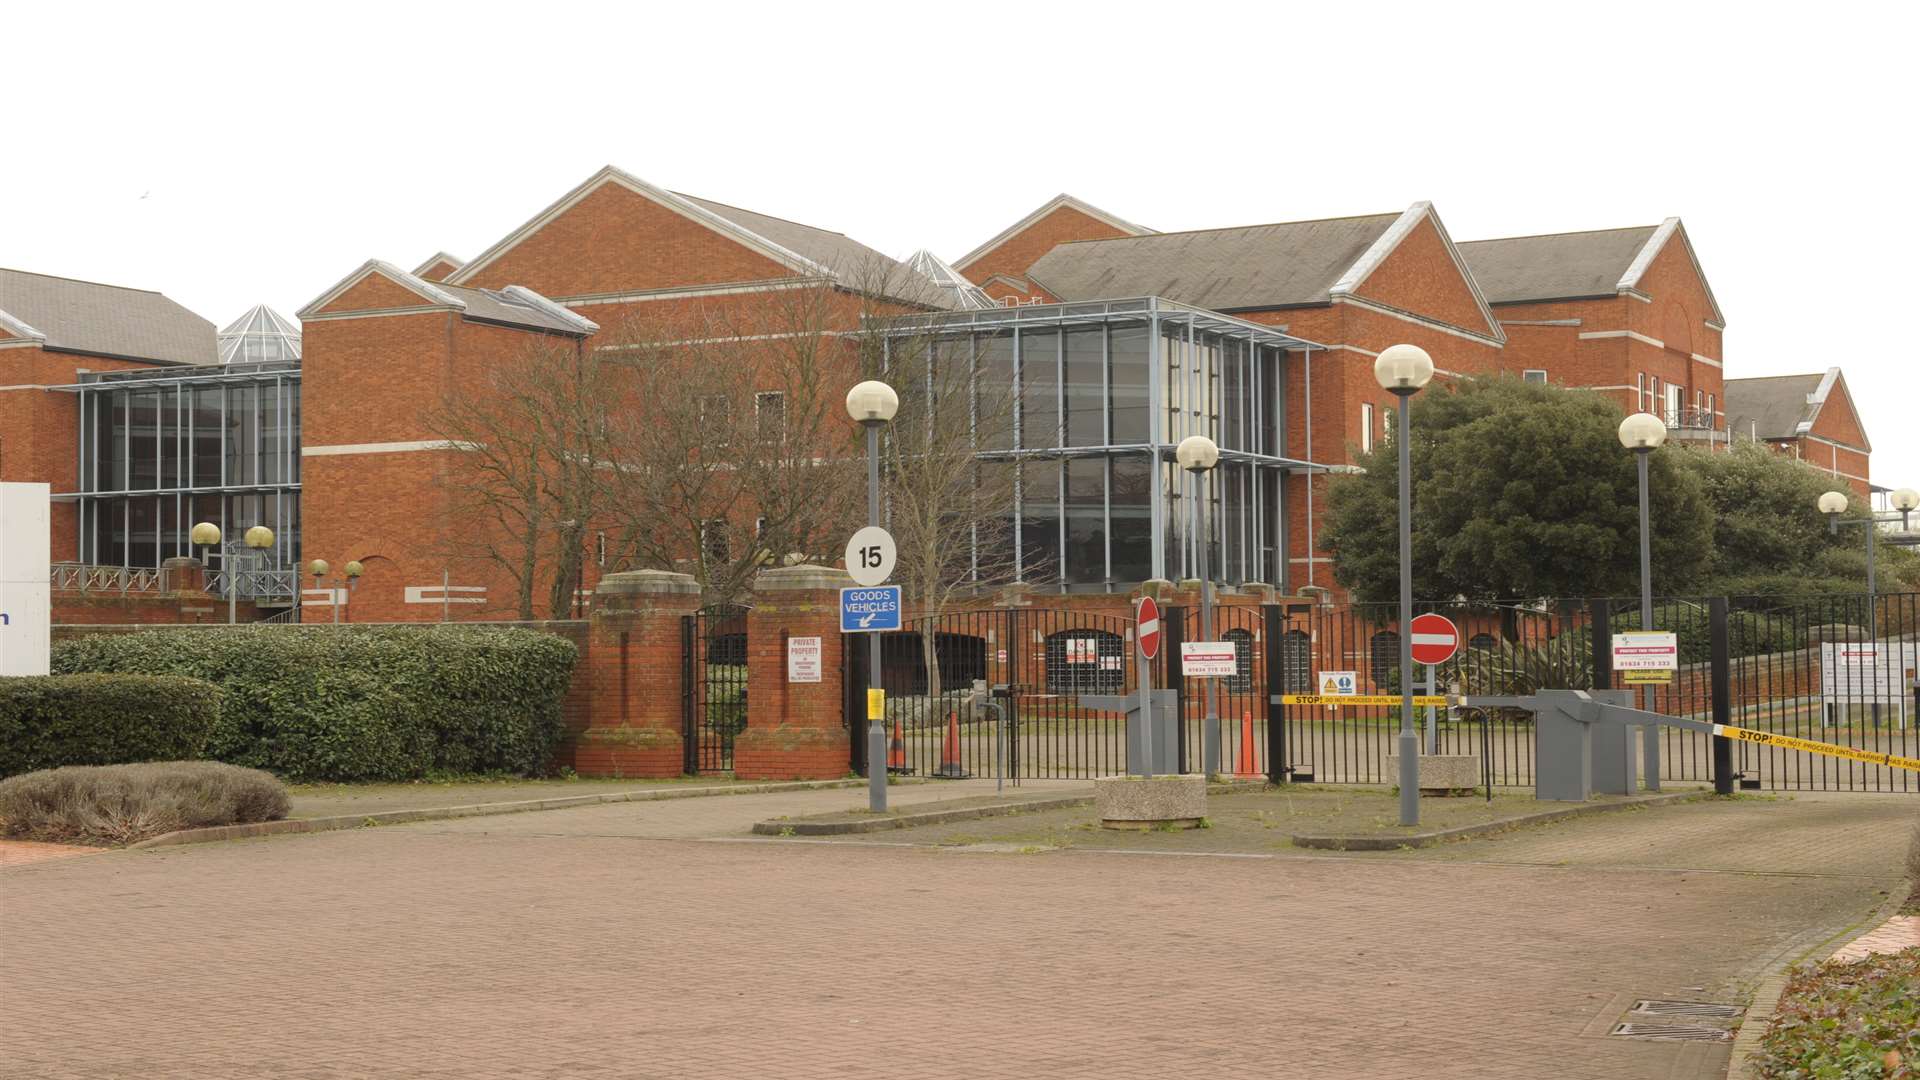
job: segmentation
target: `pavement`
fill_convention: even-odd
[[[843,789],[629,804],[52,859],[0,870],[0,1078],[676,1077],[1491,1077],[1622,1080],[1725,1075],[1727,1044],[1637,1041],[1605,1034],[1637,998],[1740,1002],[1762,972],[1799,955],[1823,955],[1896,889],[1916,805],[1911,797],[1855,795],[1689,804],[1608,815],[1408,853],[1223,856],[1059,850],[1040,853],[746,837],[752,821],[857,806],[865,793]],[[892,788],[895,803],[969,794],[960,784]]]

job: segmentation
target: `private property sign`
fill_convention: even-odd
[[[42,483],[0,483],[0,676],[46,675],[49,670],[50,616],[50,486]]]
[[[815,636],[789,638],[787,652],[787,678],[789,683],[817,683],[822,681],[822,638]]]
[[[1182,673],[1187,677],[1231,677],[1237,674],[1237,654],[1233,642],[1181,642]]]
[[[1677,634],[1672,632],[1640,631],[1616,633],[1612,637],[1612,668],[1624,684],[1670,684],[1678,665]]]

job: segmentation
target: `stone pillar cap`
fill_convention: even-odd
[[[755,575],[753,587],[757,591],[821,591],[852,587],[856,584],[844,569],[808,564],[798,564],[764,570]]]
[[[615,595],[698,595],[701,591],[698,581],[691,575],[677,572],[647,569],[643,570],[618,572],[602,577],[595,586],[595,597]]]

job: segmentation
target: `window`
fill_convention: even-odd
[[[604,530],[596,533],[595,557],[597,565],[604,568],[607,562],[607,538]]]
[[[701,396],[697,402],[699,419],[702,427],[717,434],[724,431],[730,421],[731,411],[729,399],[722,395]]]
[[[1670,425],[1678,422],[1685,403],[1685,387],[1669,385],[1667,389],[1666,418]]]
[[[784,432],[785,394],[779,391],[757,392],[755,400],[757,427],[760,438],[767,441],[779,441]]]
[[[1361,407],[1361,434],[1360,447],[1362,452],[1370,452],[1374,445],[1374,422],[1375,408],[1372,403],[1363,403]]]
[[[1523,371],[1524,382],[1541,385],[1546,385],[1548,381],[1548,372],[1543,369],[1528,369]]]
[[[1715,422],[1715,418],[1717,414],[1715,395],[1709,392],[1706,396],[1707,427],[1711,428],[1716,426]]]
[[[1650,376],[1649,387],[1649,395],[1644,410],[1650,413],[1657,413],[1660,405],[1661,397],[1661,391],[1660,378],[1656,375]]]
[[[1636,375],[1636,410],[1643,412],[1647,411],[1647,375],[1642,371]]]
[[[728,525],[724,519],[709,519],[702,524],[701,537],[703,550],[709,562],[723,563],[731,560],[731,546]]]
[[[1394,677],[1400,661],[1400,639],[1397,632],[1389,630],[1375,633],[1370,640],[1370,674],[1376,689],[1384,690],[1398,689],[1398,684]]]
[[[1297,629],[1289,629],[1282,636],[1282,684],[1284,693],[1309,694],[1314,692],[1311,637],[1307,632]]]
[[[1251,691],[1253,683],[1253,634],[1246,629],[1234,628],[1222,634],[1223,640],[1233,643],[1235,652],[1236,672],[1226,679],[1224,688],[1227,693],[1246,693]]]

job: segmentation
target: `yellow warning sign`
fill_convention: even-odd
[[[1736,740],[1758,744],[1775,746],[1920,772],[1920,759],[1903,757],[1892,754],[1812,741],[1795,737],[1756,731],[1726,725],[1714,724],[1713,734]]]
[[[1623,684],[1631,686],[1640,685],[1671,685],[1674,680],[1674,669],[1633,669],[1616,673]]]
[[[867,692],[867,713],[869,721],[885,719],[885,690],[878,688],[870,688]]]
[[[1371,706],[1396,706],[1402,704],[1402,697],[1395,695],[1314,695],[1290,694],[1282,696],[1282,703],[1288,705]],[[1413,700],[1414,706],[1447,706],[1450,699],[1441,695],[1414,695]]]

